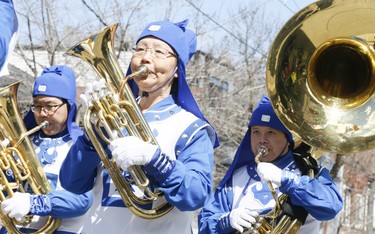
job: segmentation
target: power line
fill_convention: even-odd
[[[193,3],[192,4],[191,0],[186,0],[186,2],[190,4],[193,7],[200,13],[211,21],[220,28],[222,29],[230,35],[236,39],[241,43],[246,45],[246,43],[241,38],[237,36],[233,33],[227,29],[218,22],[211,17],[207,14],[204,12]],[[262,57],[267,58],[267,55],[265,55],[261,53],[256,49],[250,45],[249,46],[250,48],[254,50],[254,51],[262,56]]]
[[[293,14],[295,13],[292,9],[287,6],[286,3],[288,1],[284,0],[286,1],[280,0],[279,1],[280,3]]]
[[[240,38],[238,37],[230,31],[228,30],[219,23],[216,21],[211,17],[200,9],[194,4],[189,0],[186,0],[187,4],[188,3],[192,6],[203,15],[206,17],[215,24],[222,29],[235,38],[242,43],[244,43],[244,41]]]

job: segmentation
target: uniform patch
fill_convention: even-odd
[[[47,88],[47,86],[45,85],[39,85],[38,87],[38,91],[41,92],[45,92]]]
[[[152,25],[147,29],[150,31],[159,31],[161,27],[160,25]]]
[[[270,122],[271,116],[269,115],[262,115],[261,117],[261,121],[264,122]]]

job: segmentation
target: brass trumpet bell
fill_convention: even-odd
[[[336,0],[322,0],[309,5],[292,17],[281,30],[275,39],[269,54],[266,73],[268,93],[276,114],[293,135],[310,145],[328,152],[345,153],[355,153],[375,148],[375,112],[374,108],[375,70],[374,44],[375,36],[374,29],[371,23],[375,21],[375,1],[356,0],[358,1]]]

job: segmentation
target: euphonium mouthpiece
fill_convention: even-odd
[[[138,69],[137,74],[138,72],[138,76],[146,76],[148,73],[148,69],[145,65],[141,65]]]
[[[134,79],[136,77],[144,77],[148,75],[148,69],[145,65],[141,65],[136,72],[135,72],[131,74],[126,77],[126,81],[131,80],[129,79]]]
[[[47,128],[49,126],[49,122],[48,121],[44,121],[40,124],[40,128],[43,129]]]

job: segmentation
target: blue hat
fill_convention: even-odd
[[[181,22],[177,23],[173,23],[168,20],[162,20],[164,21],[159,21],[148,24],[144,30],[140,35],[136,43],[145,37],[150,36],[157,38],[162,40],[171,46],[178,55],[179,60],[186,66],[192,56],[195,52],[196,48],[196,37],[194,32],[185,28],[188,24],[189,20],[185,20]]]
[[[275,113],[273,108],[268,97],[263,96],[258,105],[253,112],[249,123],[249,127],[254,126],[267,126],[278,130],[284,133],[287,137],[287,141],[289,142],[290,148],[294,148],[294,141],[291,133],[282,123]]]
[[[171,93],[177,105],[192,113],[198,117],[208,122],[200,110],[194,98],[186,81],[186,67],[190,59],[196,51],[196,36],[194,32],[186,28],[188,24],[189,20],[187,19],[181,22],[175,23],[168,20],[164,20],[155,22],[148,24],[138,38],[137,43],[142,39],[149,36],[157,38],[165,42],[171,46],[176,53],[178,58],[178,76],[176,88],[172,88]],[[130,80],[129,83],[134,95],[137,95],[139,90],[137,86],[133,80]],[[216,137],[215,147],[219,146],[219,142],[217,136]],[[130,65],[127,74],[128,76],[131,72]]]
[[[293,149],[294,143],[292,136],[288,129],[284,126],[276,115],[270,102],[267,97],[262,97],[258,105],[253,112],[249,122],[248,128],[237,150],[233,160],[225,175],[222,180],[218,185],[218,189],[223,188],[236,169],[248,164],[256,165],[254,154],[251,149],[251,126],[267,126],[281,131],[286,134],[290,147],[290,149]]]
[[[62,65],[53,66],[44,68],[41,75],[35,80],[33,90],[33,97],[38,96],[50,96],[65,99],[69,105],[69,111],[67,121],[68,130],[73,139],[75,140],[77,136],[81,134],[81,131],[75,123],[74,124],[77,112],[76,99],[76,78],[73,70],[66,66]],[[24,120],[27,128],[30,129],[36,126],[34,114],[29,111]]]
[[[33,97],[38,96],[51,96],[65,99],[70,103],[68,104],[75,103],[76,95],[76,78],[73,70],[66,66],[59,65],[57,66],[53,66],[44,68],[41,75],[36,79],[34,84],[33,91]]]

